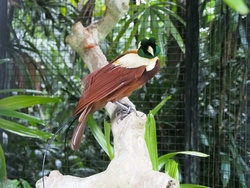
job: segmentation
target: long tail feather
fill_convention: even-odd
[[[71,119],[66,123],[62,125],[62,126],[58,128],[54,134],[49,140],[45,148],[45,151],[43,156],[42,167],[42,176],[43,188],[45,188],[44,176],[46,175],[44,173],[45,169],[45,162],[47,154],[48,151],[51,145],[51,144],[55,139],[55,138],[61,130],[67,126],[69,127],[66,129],[70,128],[75,121],[78,117],[78,116],[73,119]]]
[[[72,150],[75,150],[79,148],[81,143],[82,139],[86,126],[87,117],[92,108],[91,106],[88,106],[81,114],[78,121],[79,121],[79,123],[75,130],[71,140],[70,146]]]

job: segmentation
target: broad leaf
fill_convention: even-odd
[[[209,188],[209,187],[201,185],[191,184],[180,184],[180,188]]]
[[[178,163],[176,162],[174,161],[176,160],[170,159],[166,162],[165,167],[165,173],[166,173],[171,177],[178,181],[179,183],[180,179],[179,176]]]
[[[19,93],[17,92],[26,93],[41,94],[43,94],[43,92],[38,90],[26,89],[2,89],[1,91],[0,89],[0,93],[5,93],[14,92]]]
[[[29,121],[30,122],[38,123],[40,124],[44,124],[44,121],[39,118],[36,117],[31,115],[16,111],[3,109],[0,109],[0,114],[1,116],[5,116],[9,117],[18,118]]]
[[[149,153],[152,165],[154,170],[158,171],[158,151],[157,146],[156,129],[156,123],[153,115],[150,110],[150,112],[147,116],[146,128],[145,133],[145,139]]]
[[[20,95],[16,95],[18,96],[13,96],[4,98],[0,100],[0,109],[2,109],[15,110],[24,108],[32,106],[37,104],[54,103],[62,101],[58,98],[54,98],[42,96],[34,96]]]
[[[155,115],[157,114],[159,110],[163,107],[166,102],[171,99],[171,96],[168,96],[163,100],[152,110],[151,111],[152,114]]]
[[[178,154],[183,154],[195,156],[200,157],[208,157],[209,155],[199,152],[193,151],[183,151],[179,152],[175,152],[167,154],[164,155],[158,158],[158,170],[160,170],[168,160]]]
[[[110,158],[111,160],[112,156],[112,154],[111,156],[109,150],[113,151],[111,150],[114,150],[110,148],[113,146],[109,145],[111,143],[107,143],[105,137],[105,136],[100,128],[92,116],[88,116],[88,124],[92,133],[97,141],[101,147],[106,153]],[[111,149],[108,149],[109,148]]]
[[[0,185],[5,181],[7,177],[6,164],[5,159],[4,152],[0,143]]]
[[[241,14],[245,15],[249,13],[249,10],[247,6],[243,0],[223,0],[226,4],[234,10]]]
[[[49,139],[52,135],[52,134],[35,129],[31,128],[29,128],[20,124],[12,122],[12,121],[7,120],[0,118],[0,129],[2,129],[9,132],[16,134],[20,136],[35,138],[44,139]]]
[[[107,146],[108,155],[112,161],[113,157],[114,159],[114,150],[111,144],[110,143],[110,139],[111,125],[106,121],[104,121],[104,134]]]

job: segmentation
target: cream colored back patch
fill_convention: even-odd
[[[140,57],[138,54],[133,53],[129,53],[125,55],[118,59],[114,62],[113,61],[113,65],[117,66],[121,66],[127,68],[137,68],[141,66],[146,66],[146,70],[149,71],[153,69],[158,58],[159,57],[152,58],[152,59]]]

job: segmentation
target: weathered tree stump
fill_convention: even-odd
[[[111,161],[106,170],[100,173],[89,177],[83,178],[65,175],[63,175],[58,171],[52,171],[48,177],[45,177],[45,188],[77,188],[81,187],[88,188],[96,188],[100,187],[105,188],[119,188],[117,187],[126,188],[176,188],[178,184],[176,181],[166,174],[152,170],[152,166],[145,141],[144,136],[145,131],[146,115],[137,111],[130,114],[121,121],[113,120],[112,125],[112,130],[114,138],[114,159]],[[42,178],[36,184],[36,188],[43,188]]]

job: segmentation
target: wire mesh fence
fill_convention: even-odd
[[[143,2],[131,1],[129,10],[112,31],[99,45],[109,61],[123,52],[137,47],[138,43],[142,38],[154,35],[163,50],[160,56],[161,66],[160,73],[130,97],[139,111],[147,113],[170,94],[172,97],[156,116],[157,126],[157,136],[159,156],[171,152],[187,150],[187,143],[191,146],[197,144],[197,150],[211,156],[197,160],[197,173],[196,182],[188,182],[186,169],[193,164],[186,164],[184,155],[174,158],[179,162],[182,182],[187,183],[195,183],[213,187],[249,187],[250,183],[250,147],[249,96],[249,22],[249,16],[241,16],[220,1],[200,1],[199,7],[191,7],[198,12],[199,29],[192,32],[192,22],[187,22],[191,15],[185,1],[159,1]],[[23,111],[45,120],[44,125],[39,125],[14,119],[28,127],[33,127],[48,132],[53,133],[62,125],[72,118],[78,100],[81,95],[81,79],[89,73],[88,69],[81,59],[65,42],[65,37],[70,34],[70,28],[76,21],[80,21],[86,26],[101,19],[105,11],[105,1],[90,0],[85,2],[79,7],[78,1],[10,1],[6,21],[9,27],[6,27],[8,43],[4,49],[5,53],[1,55],[0,74],[4,76],[4,82],[0,83],[1,89],[31,89],[38,90],[47,95],[61,98],[61,103],[36,106]],[[48,151],[45,169],[46,174],[53,169],[59,169],[62,173],[85,177],[103,171],[109,163],[109,158],[95,140],[88,128],[79,151],[72,151],[68,146],[75,124],[69,130],[65,129],[58,135]],[[14,179],[19,178],[26,179],[32,186],[42,175],[42,159],[46,141],[23,137],[1,130],[1,144],[4,150],[7,164],[8,178]],[[198,81],[197,85],[188,82],[186,78],[192,67],[187,67],[192,64],[187,64],[187,54],[191,56],[198,55],[198,71],[191,73]],[[197,54],[187,53],[187,41],[196,31],[199,35],[199,40],[193,42],[197,47]],[[187,130],[187,111],[192,111],[197,104],[198,114],[192,114],[195,118],[189,123],[198,125],[198,130]],[[102,128],[104,120],[110,119],[103,109],[94,114],[94,118]],[[186,104],[191,99],[187,98],[187,84],[191,84],[193,90],[188,91],[198,93],[197,103]],[[198,131],[198,138],[192,138],[187,142],[186,135]],[[9,95],[24,94],[28,93],[17,91],[5,93],[3,97]]]

